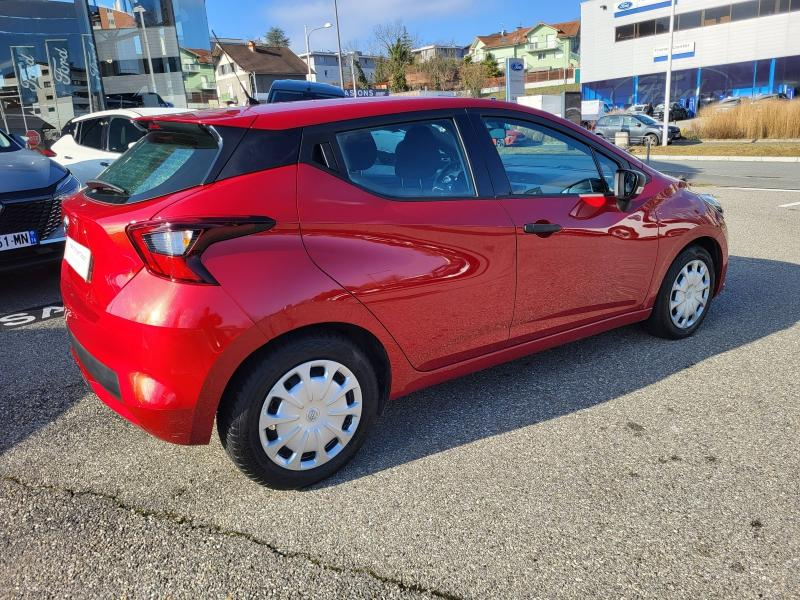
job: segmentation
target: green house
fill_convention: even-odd
[[[580,20],[565,22],[552,24],[540,23],[531,27],[520,27],[511,32],[503,31],[485,36],[477,36],[471,45],[469,54],[473,61],[482,61],[487,54],[491,53],[502,69],[506,58],[512,57],[524,59],[526,71],[531,72],[574,67],[580,67],[579,46]]]

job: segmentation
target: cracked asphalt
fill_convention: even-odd
[[[87,389],[68,355],[63,319],[57,318],[0,331],[0,597],[161,598],[409,598],[800,598],[800,207],[779,207],[800,200],[800,193],[702,189],[715,192],[726,210],[732,247],[728,283],[696,337],[678,342],[654,339],[634,325],[424,390],[391,404],[357,458],[334,478],[303,492],[264,490],[237,473],[215,438],[208,447],[177,447],[156,440],[111,413]],[[58,301],[57,267],[0,278],[0,314]]]

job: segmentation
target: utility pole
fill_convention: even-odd
[[[351,55],[351,74],[353,89],[353,98],[357,100],[357,91],[356,78],[355,67],[356,53],[354,50]]]
[[[670,105],[671,87],[672,63],[674,32],[674,24],[675,18],[676,0],[671,0],[671,8],[669,24],[669,40],[665,89],[664,112],[663,118],[662,141],[662,146],[667,147],[669,140],[669,122],[671,103]]]
[[[157,93],[156,83],[155,80],[151,55],[147,36],[144,18],[144,13],[147,11],[140,5],[134,6],[133,12],[138,13],[140,17],[143,35],[143,43],[145,47],[146,58],[147,58],[150,75],[151,84],[153,93]]]
[[[338,10],[338,1],[334,0],[335,18],[337,37],[337,54],[339,70],[340,80],[340,85],[343,90],[344,88],[344,75],[342,57],[340,28]]]

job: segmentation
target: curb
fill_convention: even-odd
[[[793,163],[800,163],[800,157],[774,157],[756,156],[752,157],[742,156],[709,156],[687,155],[667,155],[651,154],[650,161],[665,161],[674,160],[679,161],[683,160],[698,161],[746,162],[770,162]],[[645,161],[646,157],[637,155],[633,155],[641,160]]]

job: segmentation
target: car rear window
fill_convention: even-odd
[[[139,202],[199,185],[204,182],[219,152],[217,138],[204,128],[191,124],[171,124],[176,130],[158,129],[151,131],[98,176],[97,180],[122,189],[124,193],[115,192],[104,188],[92,190],[89,195],[102,201],[121,204]]]

